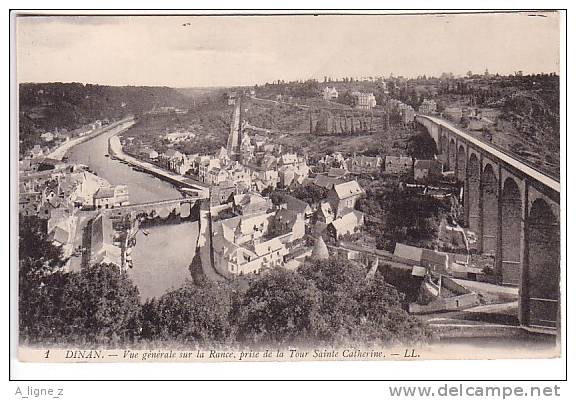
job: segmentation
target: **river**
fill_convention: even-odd
[[[195,253],[195,245],[198,234],[198,222],[186,222],[181,224],[171,225],[161,225],[145,228],[149,235],[144,235],[141,231],[137,235],[137,243],[132,252],[133,268],[128,270],[129,275],[138,288],[143,301],[152,297],[157,297],[169,290],[180,287],[186,279],[190,278],[188,267]],[[180,193],[174,186],[151,175],[133,170],[130,166],[105,156],[108,152],[108,139],[113,135],[120,132],[122,128],[115,128],[83,143],[77,145],[68,151],[67,155],[70,162],[86,165],[99,176],[106,179],[113,185],[123,184],[128,186],[131,204],[171,199],[182,197]]]

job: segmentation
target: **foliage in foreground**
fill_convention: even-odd
[[[20,295],[20,330],[22,343],[88,344],[104,346],[176,344],[188,346],[245,344],[258,345],[318,344],[325,345],[380,344],[423,341],[427,339],[427,331],[421,323],[401,309],[402,295],[393,287],[384,282],[379,273],[372,279],[366,279],[366,272],[363,268],[344,259],[333,258],[325,261],[309,261],[297,271],[273,269],[249,280],[221,283],[188,281],[180,288],[141,304],[137,289],[126,274],[114,266],[105,264],[95,265],[77,272],[61,272],[46,259],[35,259],[25,252],[21,254]],[[51,244],[39,233],[36,239],[49,250]]]

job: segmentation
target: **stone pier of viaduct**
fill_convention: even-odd
[[[464,189],[463,204],[469,229],[475,232],[478,239],[477,248],[480,252],[493,254],[495,258],[495,270],[504,285],[518,285],[520,294],[519,309],[519,319],[523,326],[540,330],[558,330],[560,318],[560,185],[557,180],[538,171],[514,157],[436,117],[418,115],[415,120],[424,126],[437,145],[439,159],[444,165],[445,170],[452,170]]]

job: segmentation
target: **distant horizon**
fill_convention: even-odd
[[[274,82],[268,82],[251,84],[231,85],[215,86],[217,85],[205,86],[171,86],[167,85],[129,84],[110,84],[90,82],[70,81],[29,81],[27,82],[18,82],[19,85],[34,84],[54,84],[58,83],[67,84],[78,84],[99,86],[120,87],[151,87],[158,88],[162,87],[174,89],[224,89],[234,87],[248,87],[261,86],[267,84],[274,84]],[[343,82],[341,78],[352,78],[357,79],[354,77],[339,77],[337,78],[329,77],[334,80],[328,82],[324,82],[323,79],[319,79],[314,77],[315,78],[305,78],[289,81],[284,80],[286,84],[301,81],[315,80],[320,84],[347,83],[355,83],[353,82]],[[538,74],[545,75],[555,74],[559,76],[558,72],[538,72],[526,73],[522,71],[524,77]],[[386,80],[400,78],[410,80],[419,78],[418,76],[414,77],[408,77],[401,75],[394,75],[393,78],[383,78]],[[436,76],[424,74],[428,79],[441,79],[440,76]],[[514,72],[507,74],[498,74],[499,76],[504,77],[514,76]],[[454,79],[459,79],[466,78],[466,75],[454,75]],[[362,80],[358,79],[356,82],[370,82],[370,80]],[[483,73],[474,73],[475,76],[481,75],[482,77]],[[490,73],[491,77],[497,75],[497,73]],[[452,72],[444,72],[447,74],[453,74]]]
[[[560,26],[558,12],[489,13],[449,14],[351,15],[228,16],[24,16],[16,18],[17,81],[24,83],[59,82],[96,82],[101,85],[116,86],[163,86],[175,88],[206,88],[261,85],[278,79],[288,81],[312,78],[322,80],[323,76],[339,77],[386,76],[392,73],[398,76],[438,75],[450,71],[457,75],[465,75],[468,70],[481,74],[487,68],[492,74],[509,75],[520,69],[527,75],[533,73],[560,73]]]

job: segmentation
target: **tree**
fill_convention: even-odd
[[[35,216],[21,216],[19,218],[19,256],[20,260],[28,259],[41,262],[41,270],[34,271],[34,273],[47,273],[64,264],[61,258],[62,253],[60,248],[55,246],[49,241],[47,233],[47,220],[39,218]],[[32,273],[32,271],[24,271],[25,274]],[[28,264],[30,267],[32,264]]]
[[[120,270],[117,266],[109,264],[98,264],[84,268],[79,272],[69,273],[61,294],[59,317],[62,325],[57,327],[58,334],[65,343],[86,343],[112,345],[124,344],[134,340],[140,329],[140,307],[138,290],[129,278],[126,272]]]
[[[365,272],[348,261],[340,258],[331,258],[327,260],[314,260],[304,265],[299,269],[299,273],[316,286],[321,293],[320,311],[322,318],[322,322],[318,327],[316,334],[317,339],[322,342],[329,343],[342,342],[351,336],[357,323],[357,317],[360,311],[359,304],[353,297],[360,289],[365,277]]]
[[[410,315],[401,307],[404,297],[395,287],[387,283],[381,274],[377,273],[373,279],[367,281],[362,290],[357,293],[356,298],[360,304],[361,312],[360,322],[357,327],[356,339],[365,343],[388,343],[393,342],[406,344],[411,343],[424,342],[430,339],[431,334],[421,320]]]
[[[214,282],[205,282],[200,286],[188,281],[183,287],[164,294],[158,299],[152,299],[144,304],[142,313],[143,317],[142,338],[149,340],[172,341],[189,344],[220,344],[230,340],[231,328],[229,317],[231,306],[230,290]]]
[[[426,246],[436,239],[440,221],[443,215],[449,211],[449,207],[440,200],[428,195],[421,195],[407,190],[403,191],[396,190],[387,197],[388,204],[386,218],[386,230],[381,237],[387,238],[394,242],[402,242],[418,246],[422,245]]]
[[[297,186],[291,194],[295,197],[312,205],[316,204],[320,202],[325,199],[328,193],[328,190],[322,187],[310,184],[304,185]]]
[[[429,134],[422,128],[415,135],[411,136],[407,143],[407,149],[408,155],[416,159],[433,159],[438,152],[437,147],[435,142]]]
[[[57,271],[63,264],[61,248],[55,246],[48,240],[46,220],[35,217],[20,216],[19,227],[19,322],[21,338],[24,342],[37,341],[42,338],[48,338],[51,334],[53,321],[51,317],[57,310],[57,295],[65,280],[64,276]]]
[[[321,317],[319,313],[320,307],[320,295],[315,286],[298,273],[283,269],[276,268],[263,275],[250,286],[245,295],[242,307],[238,335],[240,341],[267,344],[288,344],[308,343],[310,338],[314,337]]]
[[[373,279],[366,279],[367,271],[362,267],[343,258],[331,258],[327,260],[312,260],[301,267],[298,272],[317,287],[321,295],[321,304],[320,311],[322,318],[316,333],[318,343],[333,345],[352,345],[384,344],[392,342],[414,342],[427,339],[427,334],[422,325],[402,309],[403,296],[392,286],[386,283],[381,274],[377,273]]]

